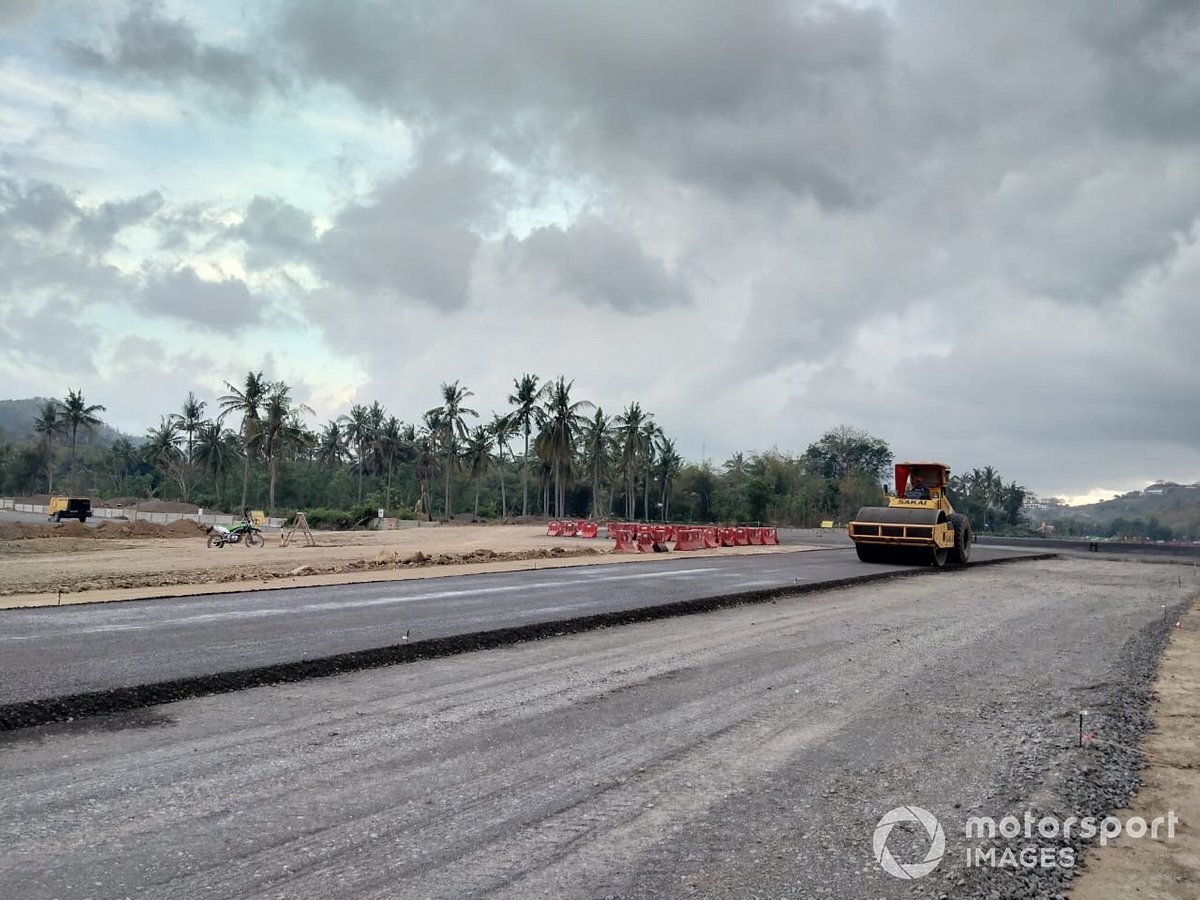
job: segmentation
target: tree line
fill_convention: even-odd
[[[305,509],[311,516],[355,520],[380,508],[399,517],[498,519],[529,516],[700,522],[759,522],[810,527],[827,520],[846,523],[860,506],[882,503],[894,456],[885,441],[848,425],[833,428],[799,454],[774,449],[755,453],[736,452],[722,462],[685,461],[655,415],[634,400],[614,415],[574,393],[574,382],[561,376],[548,382],[529,372],[514,379],[505,410],[483,415],[471,406],[473,393],[458,381],[441,384],[433,405],[413,421],[404,421],[377,402],[361,403],[318,427],[308,425],[314,412],[292,396],[291,386],[251,370],[209,403],[190,392],[176,412],[166,414],[137,442],[123,436],[103,446],[83,441],[99,424],[103,405],[87,403],[81,390],[70,390],[64,399],[46,401],[34,423],[36,440],[13,444],[0,441],[0,492],[18,494],[62,491],[102,496],[180,500],[211,509],[263,508],[271,515]],[[988,467],[951,480],[951,495],[981,526],[1017,525],[1025,491]]]

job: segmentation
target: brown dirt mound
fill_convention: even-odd
[[[206,528],[193,520],[182,520],[166,525],[138,520],[139,521],[105,521],[93,529],[97,537],[106,538],[127,538],[131,537],[154,538],[176,538],[202,535],[206,533]]]
[[[0,541],[10,541],[52,538],[87,538],[94,539],[141,538],[179,538],[203,536],[207,533],[207,527],[193,520],[185,519],[166,525],[142,521],[125,521],[111,520],[102,522],[92,529],[77,521],[54,524],[14,523],[0,523]]]
[[[125,497],[123,498],[115,498],[96,504],[112,508],[122,508],[128,510],[136,509],[140,512],[197,513],[199,508],[195,504],[173,501],[151,500]]]

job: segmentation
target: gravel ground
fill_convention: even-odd
[[[1131,749],[1147,726],[1147,688],[1168,630],[1197,586],[1173,566],[1070,559],[1022,563],[856,587],[679,619],[663,620],[326,679],[192,700],[137,713],[0,734],[0,896],[24,897],[728,897],[1056,896],[1072,870],[968,868],[962,827],[967,815],[1021,815],[1028,810],[1083,816],[1118,806],[1137,782],[1140,759]],[[946,856],[932,875],[901,881],[881,871],[871,839],[883,813],[909,803],[933,811],[946,830]],[[898,825],[887,844],[898,859],[920,861],[929,841]],[[1077,748],[1077,711],[1083,706],[1102,741]]]

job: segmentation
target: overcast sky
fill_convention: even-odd
[[[439,382],[461,380],[482,412],[501,411],[517,375],[575,378],[574,394],[615,413],[634,399],[650,410],[687,458],[720,461],[735,449],[801,451],[830,427],[850,423],[888,441],[898,457],[945,459],[956,471],[989,464],[1041,494],[1110,496],[1157,479],[1200,480],[1200,3],[1164,2],[866,2],[619,0],[156,2],[0,0],[0,397],[64,396],[70,386],[108,407],[107,422],[139,435],[193,391],[210,402],[250,368],[287,381],[316,412],[313,426],[374,399],[408,422],[438,402]]]

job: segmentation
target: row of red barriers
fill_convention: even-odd
[[[599,527],[596,523],[582,520],[576,521],[549,521],[548,526],[547,536],[594,538],[598,536]]]
[[[778,529],[771,527],[728,527],[656,526],[621,523],[609,523],[606,528],[608,536],[616,541],[615,552],[660,552],[671,549],[666,544],[674,542],[676,551],[687,551],[751,545],[778,545]]]

